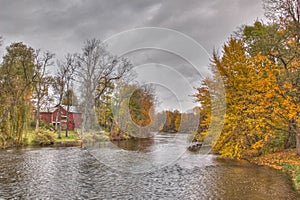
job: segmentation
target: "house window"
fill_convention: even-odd
[[[66,122],[67,120],[67,116],[62,115],[61,117],[61,121]]]

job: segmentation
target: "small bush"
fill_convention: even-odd
[[[27,145],[29,144],[29,139],[26,137],[22,139],[22,145],[26,146]]]
[[[101,141],[101,137],[102,139],[101,135],[100,135],[96,133],[85,133],[83,137],[83,143],[93,143]]]
[[[277,133],[275,137],[276,138],[271,138],[269,142],[264,146],[260,149],[260,153],[265,154],[273,153],[283,151],[284,149],[285,142],[286,138],[286,134],[281,133]]]
[[[54,131],[55,129],[54,125],[51,123],[46,123],[45,121],[41,120],[40,123],[40,127],[44,129],[51,130],[49,131]]]
[[[82,138],[82,142],[86,144],[94,144],[98,142],[108,141],[109,139],[109,133],[102,131],[101,131],[97,133],[85,133]]]
[[[30,126],[33,130],[36,126],[36,120],[35,122],[34,120],[30,122]]]
[[[36,131],[35,132],[34,137],[32,142],[34,143],[32,144],[44,146],[47,145],[51,145],[55,143],[56,139],[56,134],[53,132],[49,130],[44,129],[40,129]]]
[[[294,180],[295,184],[295,188],[298,190],[300,190],[300,170],[298,170],[295,172],[295,176]]]
[[[284,169],[282,170],[289,171],[295,171],[296,170],[296,166],[292,164],[286,163],[284,163],[282,167]]]

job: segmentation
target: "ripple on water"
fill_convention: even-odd
[[[94,158],[88,151],[77,148],[43,148],[37,149],[13,150],[9,152],[4,151],[0,151],[0,198],[33,199],[139,199],[254,199],[297,199],[297,194],[293,191],[289,180],[282,173],[262,167],[254,166],[244,163],[219,159],[212,155],[201,156],[187,152],[178,160],[171,165],[145,173],[136,174],[130,173],[124,173],[120,170],[114,170],[103,164]]]

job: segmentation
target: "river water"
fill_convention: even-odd
[[[0,151],[0,199],[231,199],[273,199],[300,199],[299,195],[293,190],[291,183],[287,176],[280,172],[264,167],[252,165],[246,162],[221,159],[214,155],[189,152],[185,150],[184,136],[175,137],[171,135],[158,135],[153,139],[138,141],[96,144],[89,146],[86,150],[75,147],[63,148],[29,148],[6,150]]]

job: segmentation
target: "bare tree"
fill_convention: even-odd
[[[105,48],[105,45],[101,41],[96,39],[86,41],[84,45],[82,53],[78,58],[78,75],[81,80],[82,93],[84,110],[83,115],[82,133],[91,129],[93,123],[95,123],[95,112],[94,114],[95,101],[100,98],[105,92],[111,86],[113,82],[118,80],[129,74],[132,69],[132,66],[129,61],[123,58],[119,58],[110,54]]]
[[[288,24],[292,21],[297,27],[299,30],[300,18],[300,0],[264,0],[264,4],[265,14],[270,20],[279,22],[283,24]]]
[[[68,136],[69,126],[68,128],[69,121],[70,103],[70,96],[69,91],[70,93],[70,87],[72,83],[73,79],[74,80],[73,76],[75,72],[76,64],[75,66],[76,60],[76,56],[74,55],[70,55],[69,53],[66,58],[66,64],[65,66],[68,72],[66,75],[65,80],[66,89],[67,105],[67,118],[66,125],[67,123],[66,130],[66,135],[64,136],[68,137]]]
[[[73,78],[75,70],[75,55],[68,54],[65,58],[65,61],[57,61],[58,70],[56,75],[54,78],[53,83],[53,87],[57,94],[58,104],[57,102],[58,112],[56,118],[55,128],[58,132],[58,138],[61,138],[61,108],[63,97],[65,93],[68,89],[70,86],[71,80],[73,80]],[[68,136],[67,133],[66,131],[66,136]],[[68,111],[69,113],[69,109],[68,107]]]
[[[40,54],[40,50],[36,50],[35,57],[35,66],[34,68],[36,76],[35,76],[33,88],[34,90],[34,98],[36,101],[36,125],[35,129],[39,129],[40,119],[40,112],[41,106],[43,103],[44,98],[48,95],[48,89],[50,85],[50,78],[47,73],[47,69],[48,67],[53,65],[53,63],[52,59],[54,58],[54,54],[49,52],[44,52],[42,56]]]

